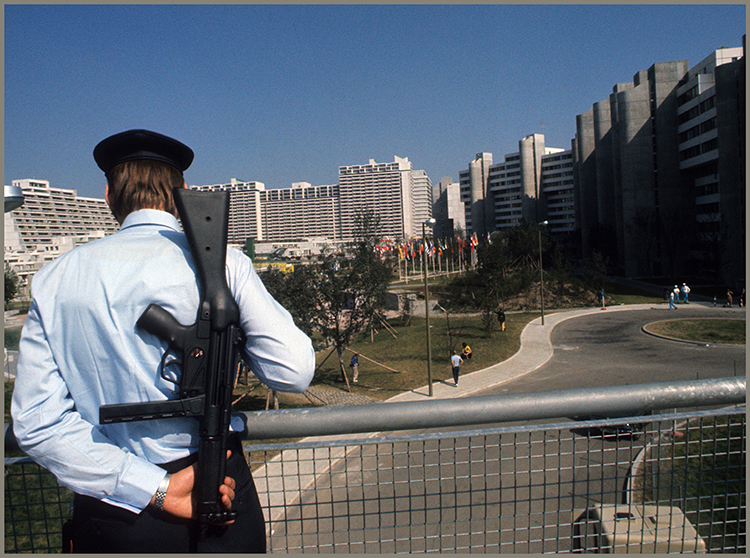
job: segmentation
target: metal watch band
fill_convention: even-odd
[[[163,506],[164,502],[167,492],[171,476],[168,472],[157,489],[155,496],[155,500],[154,505],[157,510],[163,511]]]

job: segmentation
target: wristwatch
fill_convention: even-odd
[[[171,476],[168,472],[164,478],[159,485],[156,492],[154,505],[157,510],[163,511],[163,506],[166,496]]]

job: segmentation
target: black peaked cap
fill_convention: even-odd
[[[160,161],[172,165],[183,173],[191,164],[194,157],[193,151],[181,142],[167,136],[152,131],[140,129],[135,129],[116,134],[103,140],[94,148],[93,155],[98,166],[106,173],[118,164],[130,161],[146,159]]]

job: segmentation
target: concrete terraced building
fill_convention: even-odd
[[[20,292],[24,295],[29,295],[30,279],[43,265],[76,246],[116,232],[120,228],[105,200],[78,196],[75,189],[51,188],[48,180],[22,179],[12,181],[13,186],[19,187],[23,193],[24,203],[19,207],[5,214],[4,225],[4,261],[20,278]]]
[[[190,187],[200,191],[230,191],[229,235],[228,242],[234,245],[244,245],[247,239],[252,238],[259,242],[290,241],[308,238],[324,237],[334,240],[340,239],[341,230],[340,226],[338,190],[337,185],[321,186],[312,186],[307,182],[294,183],[291,188],[266,190],[262,182],[245,182],[231,179],[230,183]]]

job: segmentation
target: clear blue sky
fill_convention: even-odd
[[[407,157],[435,183],[445,176],[457,177],[478,152],[492,152],[496,162],[518,149],[518,140],[531,133],[544,133],[549,146],[568,148],[575,133],[575,117],[607,97],[616,83],[632,81],[633,75],[657,62],[687,59],[692,67],[720,46],[740,47],[746,24],[744,4],[730,5],[350,5],[99,5],[5,5],[5,185],[22,178],[47,179],[53,187],[76,188],[81,196],[103,197],[104,178],[92,159],[93,146],[106,136],[131,128],[148,128],[180,139],[196,151],[195,161],[185,174],[188,184],[219,184],[234,178],[264,182],[267,188],[290,187],[292,182],[305,181],[317,185],[338,183],[338,166],[393,161],[393,156]]]

